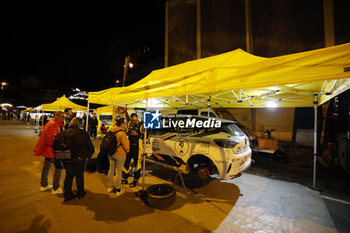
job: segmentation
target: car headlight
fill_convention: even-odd
[[[214,142],[219,146],[225,148],[234,148],[238,143],[238,142],[230,140],[220,139],[214,139]]]

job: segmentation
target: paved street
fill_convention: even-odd
[[[105,191],[107,181],[105,175],[97,172],[85,174],[85,187],[89,193],[82,199],[75,199],[69,202],[63,202],[63,196],[52,195],[48,192],[39,192],[40,176],[43,158],[34,156],[32,151],[39,137],[33,133],[33,128],[22,121],[0,121],[0,160],[1,164],[0,173],[1,178],[0,183],[0,232],[140,232],[292,232],[336,232],[334,223],[319,192],[313,191],[299,184],[276,180],[245,173],[239,178],[228,181],[222,181],[215,179],[201,187],[196,187],[186,178],[187,183],[191,190],[187,199],[181,187],[177,187],[176,203],[164,210],[154,209],[144,204],[135,194],[142,186],[131,189],[126,185],[126,193],[120,197],[114,198]],[[146,185],[168,182],[175,174],[169,170],[152,165],[148,168],[149,172],[146,178]],[[98,140],[94,143],[98,148]],[[52,180],[51,173],[48,181]]]

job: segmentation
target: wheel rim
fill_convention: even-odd
[[[208,179],[209,176],[208,175],[206,170],[204,169],[206,168],[199,168],[198,171],[198,175],[201,179],[206,180],[204,179]]]
[[[173,192],[173,189],[169,186],[162,185],[159,185],[155,186],[150,189],[149,190],[149,194],[156,196],[164,196],[168,195]]]

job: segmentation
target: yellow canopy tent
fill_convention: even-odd
[[[108,128],[112,126],[112,123],[114,119],[114,115],[113,114],[114,110],[114,106],[105,106],[97,108],[96,109],[94,112],[97,114],[97,118],[100,125],[101,117],[101,115],[110,115],[112,117],[111,120],[112,121],[106,120],[103,121],[106,127]],[[99,126],[97,129],[97,136],[100,137],[104,135],[102,134]]]
[[[350,43],[342,45],[272,58],[264,58],[251,55],[239,49],[227,53],[188,62],[174,66],[154,71],[143,79],[136,83],[127,87],[106,89],[102,91],[89,93],[89,102],[110,105],[116,105],[137,107],[143,106],[145,99],[152,98],[150,106],[170,108],[192,107],[196,108],[206,106],[209,99],[212,107],[236,107],[240,108],[265,107],[273,101],[280,107],[312,107],[314,100],[313,94],[318,94],[318,101],[319,105],[348,89],[350,85]]]
[[[41,109],[41,105],[40,105],[36,107],[30,107],[30,108],[25,111],[31,113],[36,113],[37,112]]]
[[[59,98],[55,101],[51,103],[45,104],[40,105],[34,108],[32,108],[27,112],[34,112],[38,113],[41,111],[60,111],[58,110],[64,111],[66,107],[67,108],[72,108],[73,111],[82,111],[86,112],[87,111],[87,107],[86,107],[76,104],[72,102],[67,98],[66,98],[64,94],[63,96]],[[37,121],[35,125],[35,132],[36,132],[39,126],[39,122]]]
[[[116,106],[108,105],[106,106],[100,107],[95,109],[95,112],[98,116],[103,115],[111,115],[113,119],[114,122],[115,114],[124,115],[126,114],[127,109],[123,107],[120,108]],[[143,105],[142,107],[144,107]]]
[[[24,113],[30,112],[33,108],[34,107],[30,107],[22,111]]]
[[[113,111],[113,106],[104,106],[102,107],[96,108],[96,113],[99,115],[112,115]]]
[[[64,111],[65,108],[72,108],[73,111],[82,111],[86,112],[87,111],[87,107],[76,104],[71,101],[63,95],[63,96],[59,98],[55,101],[51,103],[47,104],[43,104],[39,106],[38,105],[38,110],[45,111],[56,111],[60,110]]]
[[[120,107],[109,105],[108,106],[104,106],[102,107],[96,108],[95,113],[96,111],[97,115],[113,115],[113,113],[115,114],[124,115],[126,112],[126,108],[124,107]],[[142,107],[144,107],[143,105]]]
[[[127,87],[112,88],[96,92],[89,92],[88,102],[108,105],[137,106],[144,105],[146,99],[150,99],[149,108],[173,108],[190,107],[194,108],[205,107],[247,108],[268,107],[271,103],[275,107],[315,107],[315,125],[317,121],[317,105],[321,105],[330,99],[350,88],[350,43],[341,45],[293,54],[270,58],[257,57],[249,54],[240,49],[207,58],[187,62],[177,65],[154,71],[143,79]],[[315,188],[316,168],[316,142],[317,134],[315,126],[314,141],[314,176],[313,185]]]
[[[115,121],[116,114],[118,114],[120,116],[126,117],[127,112],[126,114],[127,109],[124,107],[120,107],[109,105],[101,107],[95,109],[94,112],[97,114],[98,118],[99,124],[103,124],[99,121],[101,121],[101,115],[109,115],[113,117],[110,119],[105,119],[102,121],[105,125],[107,128],[112,126]],[[100,130],[100,127],[98,127],[97,132],[97,136],[103,136],[103,135]],[[105,116],[104,118],[106,118]]]

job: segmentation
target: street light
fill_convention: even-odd
[[[7,83],[6,82],[2,82],[1,87],[1,101],[0,102],[3,103],[3,90],[5,85],[7,85]]]
[[[132,69],[134,66],[134,64],[130,62],[128,64],[128,68]],[[123,67],[125,68],[126,67],[124,63]]]
[[[120,83],[120,80],[116,80],[116,86],[118,87]]]

